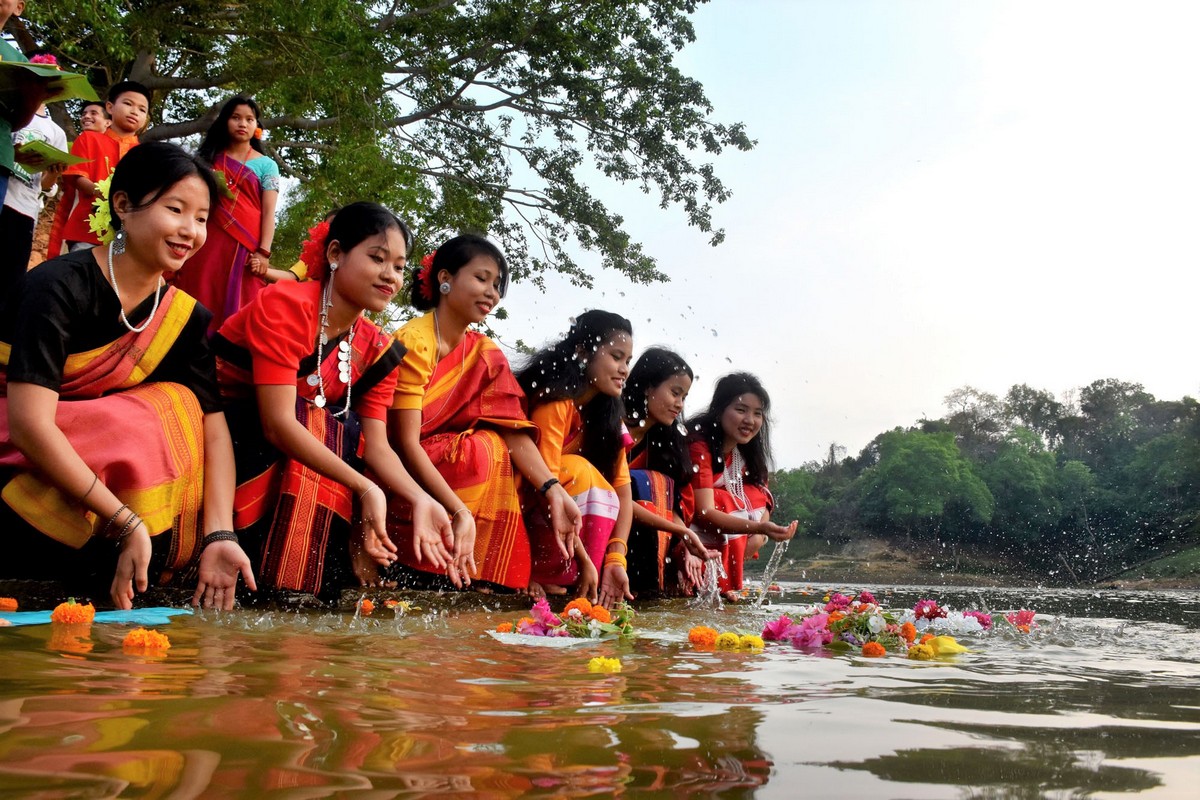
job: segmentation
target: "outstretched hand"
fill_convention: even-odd
[[[199,578],[195,594],[192,599],[192,605],[198,607],[231,610],[235,603],[238,574],[242,576],[247,588],[255,592],[257,588],[249,558],[239,545],[232,541],[217,541],[206,546],[202,552],[199,567]]]

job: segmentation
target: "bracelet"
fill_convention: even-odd
[[[271,250],[260,247],[254,252],[261,255],[265,258],[269,259],[271,255]]]
[[[130,515],[120,533],[114,540],[115,545],[119,548],[124,539],[141,525],[143,522],[139,516],[131,511]]]
[[[464,506],[455,511],[451,516],[451,520],[459,514],[464,512],[469,514],[471,513],[469,508]]]
[[[122,504],[112,516],[101,530],[99,535],[103,538],[110,538],[107,533],[121,512],[128,509],[128,504]]]
[[[361,493],[359,498],[360,502],[373,490],[381,488],[376,484],[371,484],[368,488]]]
[[[236,544],[240,544],[238,536],[234,531],[228,530],[218,530],[205,535],[202,540],[202,547],[206,547],[214,542],[223,541],[231,541]]]
[[[82,504],[91,493],[94,489],[98,482],[98,474],[94,473],[94,477],[93,481],[88,490],[80,497],[79,502]]]
[[[540,494],[544,495],[555,485],[560,483],[559,479],[555,477],[552,477],[546,481],[538,490]]]
[[[626,541],[614,536],[608,540],[606,547],[614,544],[618,544],[624,547],[626,555],[628,552],[628,544]]]
[[[616,553],[606,553],[604,557],[603,564],[605,567],[611,564],[616,564],[627,570],[627,560],[624,554]]]

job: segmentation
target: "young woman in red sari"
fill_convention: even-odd
[[[533,580],[553,592],[573,588],[577,594],[609,607],[624,599],[632,599],[627,571],[628,538],[633,511],[629,471],[622,439],[622,392],[632,355],[632,329],[628,319],[606,311],[590,310],[578,316],[564,339],[534,355],[516,376],[528,397],[531,418],[540,431],[539,450],[554,476],[579,507],[583,522],[573,560],[559,552],[548,521],[534,508],[527,518],[533,552]]]
[[[627,450],[634,504],[628,556],[631,587],[636,593],[661,593],[678,590],[688,595],[701,582],[703,565],[708,558],[720,555],[704,547],[697,534],[688,527],[694,506],[689,488],[693,475],[686,434],[682,420],[683,407],[694,378],[691,368],[678,354],[657,346],[644,351],[630,372],[623,391],[625,422],[629,435]],[[675,566],[667,570],[668,559]]]
[[[227,320],[213,341],[219,378],[234,441],[238,472],[234,523],[260,564],[260,579],[273,588],[330,596],[355,581],[367,585],[378,580],[378,568],[394,562],[396,549],[385,532],[387,491],[403,496],[414,508],[413,557],[445,568],[452,548],[449,514],[415,483],[387,441],[386,414],[391,404],[404,348],[363,315],[384,310],[398,289],[410,239],[407,228],[387,209],[372,203],[353,203],[341,209],[323,232],[314,229],[304,257],[315,280],[276,283]]]
[[[454,559],[445,571],[414,560],[405,553],[413,532],[408,505],[401,499],[393,500],[388,530],[399,545],[400,560],[406,567],[447,575],[457,583],[479,583],[542,594],[541,586],[530,581],[530,547],[519,501],[517,474],[541,489],[562,554],[570,554],[580,523],[579,510],[536,450],[537,428],[526,418],[522,405],[524,395],[498,345],[469,326],[483,322],[505,294],[509,270],[501,251],[485,238],[464,234],[443,244],[412,273],[410,295],[413,306],[428,313],[405,324],[395,337],[409,351],[401,367],[389,423],[390,440],[419,481],[451,515],[454,532]]]
[[[238,573],[255,589],[249,561],[232,532],[234,460],[206,332],[210,314],[191,297],[161,282],[164,270],[178,270],[206,236],[205,222],[218,190],[212,175],[201,161],[172,144],[150,143],[131,150],[112,174],[108,208],[116,235],[112,243],[54,258],[23,276],[0,318],[0,476],[5,504],[28,525],[6,526],[4,569],[16,577],[90,578],[89,570],[109,570],[113,604],[130,609],[135,591],[145,591],[151,574],[162,582],[199,578],[194,602],[232,609]]]
[[[273,160],[263,154],[258,125],[259,108],[253,99],[236,95],[225,103],[201,144],[198,153],[212,164],[219,180],[223,176],[227,188],[209,219],[207,241],[189,261],[188,269],[174,278],[175,285],[197,298],[213,315],[210,333],[216,332],[227,318],[254,298],[267,282],[251,268],[250,257],[256,254],[269,258],[275,230],[275,213],[279,192],[279,169]]]
[[[692,486],[695,500],[694,528],[706,545],[720,550],[726,576],[720,580],[719,587],[729,601],[740,599],[745,558],[753,558],[768,539],[787,540],[794,536],[798,522],[793,521],[785,527],[769,521],[773,500],[767,486],[770,463],[769,426],[769,396],[759,380],[749,373],[734,373],[723,377],[717,382],[709,408],[687,423],[691,434],[690,455],[696,470]]]

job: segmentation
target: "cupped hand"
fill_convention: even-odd
[[[631,593],[628,575],[626,569],[619,564],[612,563],[604,565],[601,581],[599,595],[599,604],[609,609],[622,600],[632,600],[635,596]]]
[[[139,521],[137,527],[125,537],[122,542],[110,594],[114,604],[118,609],[131,610],[136,588],[137,593],[145,592],[148,587],[148,570],[152,549],[150,538],[144,524]]]
[[[423,495],[412,504],[412,518],[414,554],[417,560],[442,570],[447,570],[453,561],[454,533],[448,514],[442,506],[427,495]]]
[[[452,567],[462,585],[469,586],[471,582],[470,575],[478,570],[474,557],[474,547],[476,536],[476,530],[474,518],[470,513],[459,513],[451,516],[452,530]],[[459,587],[459,582],[454,584]]]
[[[237,578],[240,572],[247,588],[255,592],[257,588],[250,560],[238,543],[231,541],[217,541],[205,547],[201,555],[199,567],[199,578],[195,595],[192,599],[192,606],[229,610],[233,608],[236,597]]]
[[[550,519],[562,556],[569,559],[574,551],[577,538],[582,528],[582,515],[578,506],[573,499],[560,484],[555,484],[547,494],[547,499],[549,503]]]
[[[793,539],[798,526],[798,521],[794,520],[786,527],[773,523],[768,520],[764,520],[759,523],[755,533],[760,533],[765,535],[769,538],[777,541]]]

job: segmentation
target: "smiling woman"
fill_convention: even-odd
[[[109,204],[116,236],[111,244],[61,256],[34,269],[8,298],[0,329],[0,466],[5,467],[3,498],[8,507],[48,539],[14,531],[5,563],[20,577],[67,577],[73,567],[116,569],[110,591],[115,606],[130,608],[136,589],[145,591],[151,570],[163,581],[199,568],[200,585],[195,596],[206,604],[232,608],[238,572],[254,587],[248,561],[232,535],[233,457],[205,331],[211,315],[188,294],[162,285],[162,271],[177,268],[205,239],[205,223],[216,194],[214,178],[201,161],[172,145],[154,142],[135,149],[121,161],[112,177]]]
[[[405,349],[362,314],[384,310],[397,290],[407,256],[410,232],[390,211],[376,204],[359,202],[342,208],[324,230],[314,229],[312,238],[323,245],[308,251],[310,282],[278,282],[226,321],[214,339],[221,391],[226,400],[237,457],[236,525],[270,587],[328,595],[353,582],[374,583],[380,566],[390,564],[397,556],[384,528],[386,501],[384,489],[363,472],[367,467],[386,489],[406,499],[414,508],[414,539],[420,555],[443,568],[449,559],[450,523],[447,512],[415,483],[388,444],[385,420]]]

